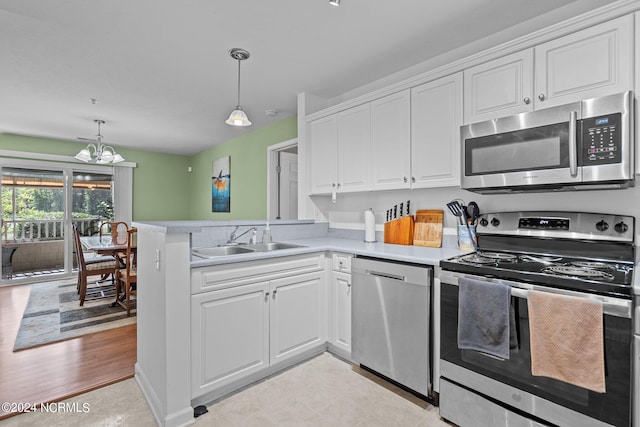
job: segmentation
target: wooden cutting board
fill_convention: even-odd
[[[442,242],[443,222],[444,214],[444,210],[418,210],[416,213],[413,245],[432,247],[442,247]]]
[[[414,240],[414,216],[405,216],[392,221],[386,222],[384,225],[384,243],[408,245],[412,245]]]

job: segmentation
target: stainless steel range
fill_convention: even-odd
[[[633,217],[601,214],[566,212],[507,212],[482,214],[477,230],[478,252],[440,262],[440,283],[441,330],[440,347],[440,415],[459,425],[501,425],[632,426],[632,399],[637,398],[637,391],[633,390],[633,285],[635,221]],[[538,374],[532,375],[532,349],[529,310],[531,295],[563,295],[587,300],[602,306],[602,336],[604,367],[604,392]],[[489,283],[507,285],[510,293],[511,339],[507,358],[458,346],[461,282],[482,285]],[[581,330],[589,330],[597,325],[580,325]],[[569,317],[579,314],[568,312]]]

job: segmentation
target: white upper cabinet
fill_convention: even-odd
[[[337,184],[337,160],[338,152],[337,115],[331,115],[314,121],[309,124],[309,150],[310,190],[311,194],[331,193]]]
[[[370,116],[370,110],[369,103],[337,113],[338,146],[338,191],[343,192],[366,191],[371,189],[371,170],[369,153],[371,149]]]
[[[464,71],[464,123],[471,123],[530,111],[533,107],[532,94],[533,90],[533,50],[525,50],[502,58],[470,68]]]
[[[377,190],[410,188],[411,163],[410,165],[411,151],[410,117],[411,105],[410,89],[402,91],[371,102],[371,143],[372,177],[372,189]]]
[[[622,92],[633,88],[633,16],[629,15],[591,27],[514,54],[464,70],[464,123],[471,123],[564,104],[594,97]]]
[[[460,185],[460,127],[462,123],[463,107],[462,80],[462,73],[458,73],[422,85],[411,89],[411,188],[443,187]]]
[[[633,15],[628,15],[540,45],[535,48],[535,96],[536,108],[545,108],[581,100],[625,91],[633,89]]]
[[[335,114],[312,121],[309,125],[309,164],[310,194],[328,194],[334,192],[343,192],[366,191],[370,189],[370,119],[369,104],[365,104]]]

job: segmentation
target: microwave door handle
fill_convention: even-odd
[[[571,110],[569,120],[569,162],[570,174],[572,177],[576,177],[578,173],[577,166],[577,112]]]

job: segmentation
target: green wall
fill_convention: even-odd
[[[244,135],[212,147],[192,157],[190,165],[194,168],[191,177],[191,202],[190,219],[213,219],[217,220],[240,219],[267,219],[267,147],[297,137],[297,117],[293,116],[277,122],[269,126]],[[214,160],[226,156],[230,156],[231,190],[231,213],[213,213],[211,205],[212,183],[212,164]]]
[[[184,189],[189,187],[189,176],[187,169],[189,157],[116,147],[117,151],[129,162],[137,162],[137,167],[133,169],[133,220],[176,220],[188,218],[189,212],[190,193]],[[67,141],[39,138],[0,133],[0,150],[7,150],[73,156],[87,144]]]
[[[138,165],[133,170],[133,221],[158,220],[213,219],[217,220],[238,219],[267,219],[266,200],[267,147],[297,137],[297,118],[293,116],[208,149],[194,156],[184,156],[114,147],[129,162],[134,162]],[[0,150],[18,151],[73,156],[87,144],[75,142],[0,133]],[[227,155],[231,156],[231,213],[211,213],[212,161]],[[192,173],[187,172],[190,165],[193,169]]]

